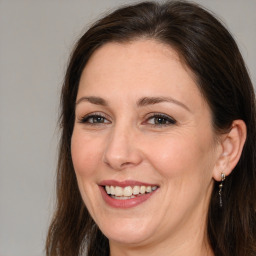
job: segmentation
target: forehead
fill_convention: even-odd
[[[142,75],[147,75],[143,72],[148,70],[160,72],[162,69],[163,71],[172,64],[173,68],[176,64],[176,68],[179,66],[186,70],[192,78],[194,74],[185,66],[181,60],[179,55],[174,49],[167,45],[151,39],[140,39],[124,43],[112,42],[105,44],[95,51],[90,58],[85,68],[83,73],[90,76],[91,71],[99,73],[97,74],[103,74],[104,72],[115,71],[119,71],[118,74],[120,73],[132,71],[133,68],[137,70],[137,73],[141,72]],[[162,65],[160,67],[160,61]]]
[[[119,98],[125,95],[129,95],[133,98],[140,95],[145,96],[164,96],[168,95],[174,97],[178,100],[189,101],[196,99],[200,105],[204,100],[195,82],[193,73],[188,69],[180,58],[178,53],[171,47],[153,40],[147,40],[138,40],[127,43],[116,43],[112,42],[104,45],[94,52],[83,71],[80,81],[78,95],[83,94],[100,94],[99,96],[109,97],[115,95]]]

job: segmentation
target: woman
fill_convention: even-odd
[[[62,91],[61,137],[57,180],[57,209],[49,230],[46,248],[48,256],[59,255],[103,255],[169,255],[235,256],[256,255],[256,228],[255,127],[255,98],[252,85],[237,45],[227,30],[210,14],[197,5],[180,1],[174,1],[163,4],[147,2],[119,9],[100,20],[89,29],[78,42],[71,57]]]

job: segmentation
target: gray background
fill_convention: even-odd
[[[0,256],[40,256],[45,255],[43,251],[47,227],[50,221],[54,200],[54,181],[57,152],[58,129],[57,125],[59,94],[68,57],[74,43],[86,28],[103,13],[121,4],[135,2],[120,0],[43,0],[0,0]],[[237,41],[248,66],[254,85],[256,84],[256,0],[203,0],[197,1],[216,13],[224,22],[231,31]]]

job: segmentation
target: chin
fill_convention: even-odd
[[[129,245],[142,244],[148,238],[148,234],[132,232],[123,231],[125,232],[105,233],[107,234],[105,234],[109,241],[113,241],[113,242],[125,245]]]
[[[100,227],[101,230],[104,234],[109,240],[114,242],[117,243],[129,245],[130,244],[140,244],[147,240],[151,237],[153,233],[152,226],[146,225],[141,224],[141,220],[139,224],[137,221],[133,222],[129,222],[129,220],[126,220],[124,224],[124,221],[120,222],[109,222],[108,225],[103,225],[105,226]]]

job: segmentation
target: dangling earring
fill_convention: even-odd
[[[223,173],[221,173],[221,183],[219,185],[219,198],[220,202],[219,200],[220,206],[221,208],[223,206],[222,195],[223,183],[225,179],[225,174]]]

